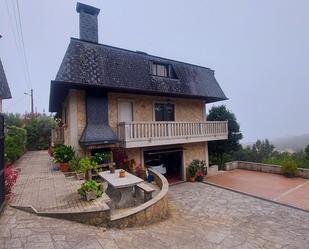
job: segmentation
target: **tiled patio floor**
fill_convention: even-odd
[[[212,183],[228,188],[253,195],[293,206],[303,209],[309,210],[309,180],[301,178],[288,178],[281,175],[260,172],[238,169],[234,169],[236,170],[229,171],[222,174],[206,178],[206,182]]]
[[[122,230],[114,229],[105,229],[64,220],[43,217],[17,210],[8,206],[0,218],[0,248],[9,249],[13,248],[18,249],[120,249],[231,249],[303,249],[308,248],[309,240],[309,213],[258,199],[201,183],[184,183],[170,187],[169,197],[171,210],[171,217],[164,221],[149,226],[132,228]]]
[[[47,151],[35,151],[33,152],[28,152],[19,160],[15,166],[21,169],[16,183],[13,189],[13,197],[11,203],[12,206],[23,207],[27,207],[31,206],[39,212],[46,212],[44,213],[53,212],[87,212],[100,210],[106,206],[105,202],[108,200],[108,197],[98,199],[92,202],[83,201],[78,194],[77,190],[80,186],[81,182],[72,177],[65,177],[63,173],[59,171],[53,171],[51,162]]]

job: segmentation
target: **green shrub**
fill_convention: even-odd
[[[98,152],[93,155],[92,160],[93,160],[98,164],[107,163],[111,161],[111,152]]]
[[[16,160],[21,156],[23,155],[26,150],[26,130],[22,128],[19,128],[15,126],[8,126],[7,129],[7,133],[5,137],[4,146],[4,155],[5,163],[12,163]]]
[[[297,165],[295,161],[290,159],[287,159],[283,162],[282,167],[282,172],[285,176],[292,177],[296,175],[298,168],[297,170]]]
[[[73,157],[69,162],[70,172],[75,172],[75,171],[77,172],[79,168],[79,161],[80,159],[76,157]]]
[[[78,193],[83,197],[87,196],[86,195],[86,192],[94,191],[95,192],[97,197],[101,197],[104,192],[104,190],[103,185],[97,183],[97,182],[93,180],[89,180],[87,181],[81,185],[82,186],[78,189]]]
[[[196,165],[195,165],[192,161],[188,167],[188,171],[187,169],[189,177],[195,177],[197,173],[198,169]]]
[[[92,158],[87,157],[83,157],[85,158],[80,159],[79,163],[79,167],[77,171],[79,173],[86,173],[90,170],[94,170],[94,171],[98,172],[97,165],[98,164],[94,161],[90,159]]]
[[[60,163],[67,163],[71,161],[75,156],[75,152],[73,147],[64,145],[60,145],[55,148],[54,147],[53,155],[56,161]]]

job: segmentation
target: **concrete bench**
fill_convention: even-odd
[[[151,198],[152,200],[152,194],[155,190],[154,188],[143,182],[138,184],[135,187],[135,196],[137,196],[137,192],[138,190],[142,190],[144,193],[144,202],[146,202],[150,200]]]

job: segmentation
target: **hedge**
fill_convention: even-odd
[[[5,163],[12,163],[16,160],[21,156],[23,155],[26,150],[27,136],[26,130],[25,129],[14,126],[7,126],[7,132],[5,137],[4,146],[4,155]]]

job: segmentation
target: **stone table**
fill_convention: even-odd
[[[119,177],[119,173],[120,169],[119,170],[115,170],[115,173],[110,173],[110,171],[106,171],[99,173],[99,176],[103,178],[104,180],[108,182],[108,187],[106,191],[106,192],[113,201],[115,203],[115,207],[118,208],[126,208],[131,207],[134,203],[133,194],[133,190],[134,186],[144,181],[140,178],[134,175],[127,172],[125,172],[125,177]]]

